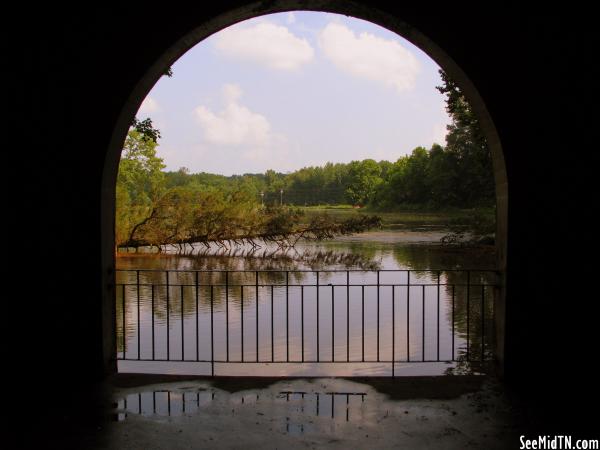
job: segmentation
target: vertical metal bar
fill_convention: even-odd
[[[350,271],[347,271],[346,274],[347,299],[347,302],[346,307],[347,305],[346,313],[347,311],[346,320],[346,326],[347,324],[346,332],[347,330],[346,336],[347,358],[347,362],[349,362],[349,344],[350,338],[349,340],[350,335],[349,326],[350,323],[349,318],[350,296],[349,272]]]
[[[455,286],[453,283],[452,288],[452,361],[456,360],[455,359]]]
[[[244,362],[244,307],[244,285],[241,285],[240,288],[241,292],[240,303],[240,313],[241,329],[241,333],[240,337],[241,341],[241,362]]]
[[[155,321],[154,317],[155,313],[155,299],[154,284],[152,284],[151,287],[151,314],[152,342],[152,359],[154,362],[155,358]]]
[[[423,285],[422,288],[422,361],[425,361],[425,285]]]
[[[126,337],[126,301],[125,288],[125,284],[123,284],[122,287],[122,324],[123,346],[123,359],[126,359],[126,346],[127,342]]]
[[[378,269],[377,274],[377,348],[377,362],[381,361],[380,360],[380,272]]]
[[[305,356],[304,341],[305,341],[304,336],[304,287],[302,284],[301,289],[301,359],[303,363],[304,361]]]
[[[361,308],[362,332],[362,354],[361,361],[364,362],[365,358],[364,354],[365,354],[364,348],[365,340],[365,331],[364,322],[365,324],[364,315],[364,284],[360,287],[362,288],[361,305],[362,310]]]
[[[259,291],[258,293],[259,287],[258,283],[259,279],[258,270],[255,273],[255,298],[256,306],[255,310],[256,338],[256,362],[259,362]]]
[[[349,395],[347,392],[346,397],[346,420],[348,423],[349,419]]]
[[[331,342],[332,350],[332,362],[336,361],[335,360],[335,348],[334,343],[335,325],[334,318],[335,312],[334,303],[334,287],[332,284],[331,289],[331,320],[332,340],[332,344]]]
[[[406,342],[407,358],[407,362],[411,361],[410,360],[410,269],[407,272],[407,303],[406,301],[407,307],[406,332]]]
[[[437,361],[441,360],[440,359],[440,271],[438,271],[437,274]]]
[[[316,321],[317,349],[317,362],[321,361],[320,360],[320,338],[319,315],[319,271],[316,271]]]
[[[137,359],[140,360],[141,358],[141,334],[140,311],[140,288],[139,269],[136,272],[136,280],[137,302]]]
[[[392,377],[395,377],[395,286],[392,286]]]
[[[481,361],[483,362],[485,358],[485,307],[484,303],[485,293],[485,286],[483,283],[481,286]]]
[[[271,362],[274,362],[274,285],[271,285]]]
[[[286,271],[286,362],[289,362],[289,273],[290,272]]]
[[[195,273],[195,297],[196,329],[196,361],[199,361],[199,291],[199,273],[197,270]]]
[[[316,415],[319,416],[319,393],[316,393],[316,398],[317,396],[316,403]]]
[[[210,306],[211,322],[210,326],[211,334],[211,375],[213,378],[215,374],[214,361],[214,287],[215,286],[211,285],[210,290]]]
[[[166,274],[166,319],[167,347],[167,361],[171,360],[170,359],[170,335],[169,331],[170,323],[169,325],[170,307],[169,278],[169,272],[167,269]]]
[[[181,311],[180,315],[181,325],[181,360],[184,361],[184,307],[184,287],[182,284],[180,287],[180,295]]]
[[[334,402],[335,394],[333,391],[331,394],[331,417],[334,418]]]
[[[469,361],[470,359],[470,284],[471,286],[470,277],[470,271],[467,271],[467,299],[466,322],[467,320],[466,329],[466,360]]]
[[[229,271],[226,271],[225,274],[226,277],[225,282],[225,300],[226,330],[226,361],[229,362],[229,346],[230,348],[229,341],[229,303],[228,299],[229,287]]]

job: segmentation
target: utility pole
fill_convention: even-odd
[[[280,189],[280,206],[284,205],[283,204],[283,189]]]
[[[264,207],[264,192],[262,191],[260,192],[261,200],[261,207]]]

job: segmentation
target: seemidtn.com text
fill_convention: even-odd
[[[599,441],[596,439],[579,439],[575,440],[570,436],[562,435],[552,436],[548,435],[544,436],[538,436],[534,439],[527,439],[524,435],[520,435],[520,449],[534,450],[553,449],[561,449],[568,450],[572,449],[579,450],[599,450]]]

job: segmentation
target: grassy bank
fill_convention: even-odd
[[[382,219],[384,228],[420,228],[424,227],[431,228],[447,228],[450,224],[458,219],[467,218],[473,214],[473,210],[461,210],[457,209],[442,211],[378,211],[367,208],[358,209],[348,205],[326,205],[322,206],[310,206],[301,208],[309,219],[313,215],[326,213],[331,216],[342,220],[357,215],[379,215]]]

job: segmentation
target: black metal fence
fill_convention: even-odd
[[[287,271],[255,270],[117,270],[117,356],[119,360],[190,362],[210,364],[210,375],[215,376],[215,365],[241,363],[289,364],[354,363],[371,363],[390,364],[392,377],[396,375],[396,363],[452,362],[483,362],[493,357],[493,299],[498,277],[497,272],[476,270],[376,270],[291,270]]]

